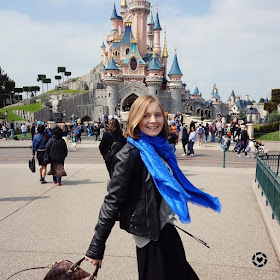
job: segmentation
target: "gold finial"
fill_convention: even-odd
[[[162,56],[162,58],[168,58],[167,44],[166,41],[166,26],[164,26],[164,46]]]
[[[177,49],[175,44],[174,49],[175,54],[177,54]]]
[[[153,59],[156,57],[156,53],[154,49],[153,51],[153,57],[152,55]]]
[[[156,10],[158,13],[159,4],[157,2],[156,6]]]
[[[122,0],[121,3],[120,7],[121,6],[122,7],[123,6],[127,7],[127,5],[126,0]]]

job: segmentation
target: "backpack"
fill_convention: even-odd
[[[109,130],[109,132],[111,136],[114,140],[109,150],[110,160],[111,163],[113,159],[116,154],[122,149],[125,144],[125,143],[120,142],[121,134],[119,136],[116,140],[116,137],[115,139],[113,135]]]
[[[201,137],[203,134],[203,128],[201,127],[199,127],[198,133]]]

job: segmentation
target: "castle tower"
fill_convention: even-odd
[[[128,8],[126,1],[127,0],[122,0],[121,3],[120,8],[121,6],[121,14],[124,19],[124,17],[127,11],[127,6]]]
[[[105,64],[106,49],[106,47],[104,43],[104,41],[101,46],[101,51],[102,63]]]
[[[154,32],[154,48],[155,52],[161,54],[160,36],[160,34],[162,29],[160,25],[158,11],[157,11],[155,23],[153,28]],[[158,10],[158,7],[157,8]]]
[[[166,30],[163,32],[165,33],[164,36],[164,46],[163,48],[162,59],[164,67],[164,72],[163,74],[166,79],[167,77],[167,64],[168,54],[166,40]]]
[[[132,18],[132,30],[135,37],[138,43],[138,49],[141,56],[142,57],[144,57],[146,53],[147,47],[147,18],[150,12],[150,4],[149,2],[145,0],[141,1],[135,0],[131,0],[129,4],[129,12]]]
[[[111,32],[115,31],[116,34],[122,33],[123,30],[122,17],[118,15],[117,14],[115,3],[114,4],[114,5],[111,18],[112,24],[112,30]]]
[[[106,74],[104,77],[104,83],[106,84],[107,88],[107,97],[108,115],[117,115],[118,101],[118,87],[121,82],[122,81],[120,76],[119,75],[119,69],[115,63],[115,62],[112,56],[110,63],[106,69]]]
[[[172,66],[168,75],[170,79],[169,89],[170,89],[171,94],[171,98],[170,111],[173,112],[177,112],[181,111],[182,107],[182,91],[183,87],[182,83],[181,78],[183,75],[178,64],[177,53],[176,48],[175,50],[175,54]]]
[[[157,95],[159,92],[162,84],[163,76],[160,75],[161,71],[161,69],[157,63],[156,60],[156,55],[154,51],[153,55],[153,59],[148,69],[149,74],[146,78],[146,82],[148,86],[150,96],[151,95]]]
[[[150,14],[148,18],[148,44],[151,49],[153,49],[154,43],[154,33],[153,29],[154,25],[154,21],[153,17],[152,8],[153,5],[151,4]]]

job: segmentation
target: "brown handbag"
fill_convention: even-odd
[[[6,279],[9,279],[18,274],[25,271],[38,269],[51,268],[44,278],[43,280],[96,280],[97,278],[97,274],[99,269],[98,265],[92,275],[85,271],[79,267],[82,262],[83,260],[84,262],[85,257],[83,257],[83,258],[74,264],[71,261],[65,260],[58,262],[57,262],[53,265],[49,265],[42,267],[35,267],[22,270],[15,273]]]
[[[53,266],[46,275],[44,279],[45,280],[93,280],[97,279],[97,275],[99,267],[97,265],[93,274],[91,276],[90,274],[79,267],[82,262],[86,258],[83,258],[74,264],[70,261],[66,260],[55,263]]]

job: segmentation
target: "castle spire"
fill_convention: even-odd
[[[183,76],[183,75],[180,69],[178,62],[177,55],[177,51],[175,47],[175,54],[172,66],[168,75],[168,76],[177,75]]]
[[[165,29],[164,34],[164,45],[163,49],[162,58],[168,58],[167,44],[166,41],[166,27],[163,29]]]

